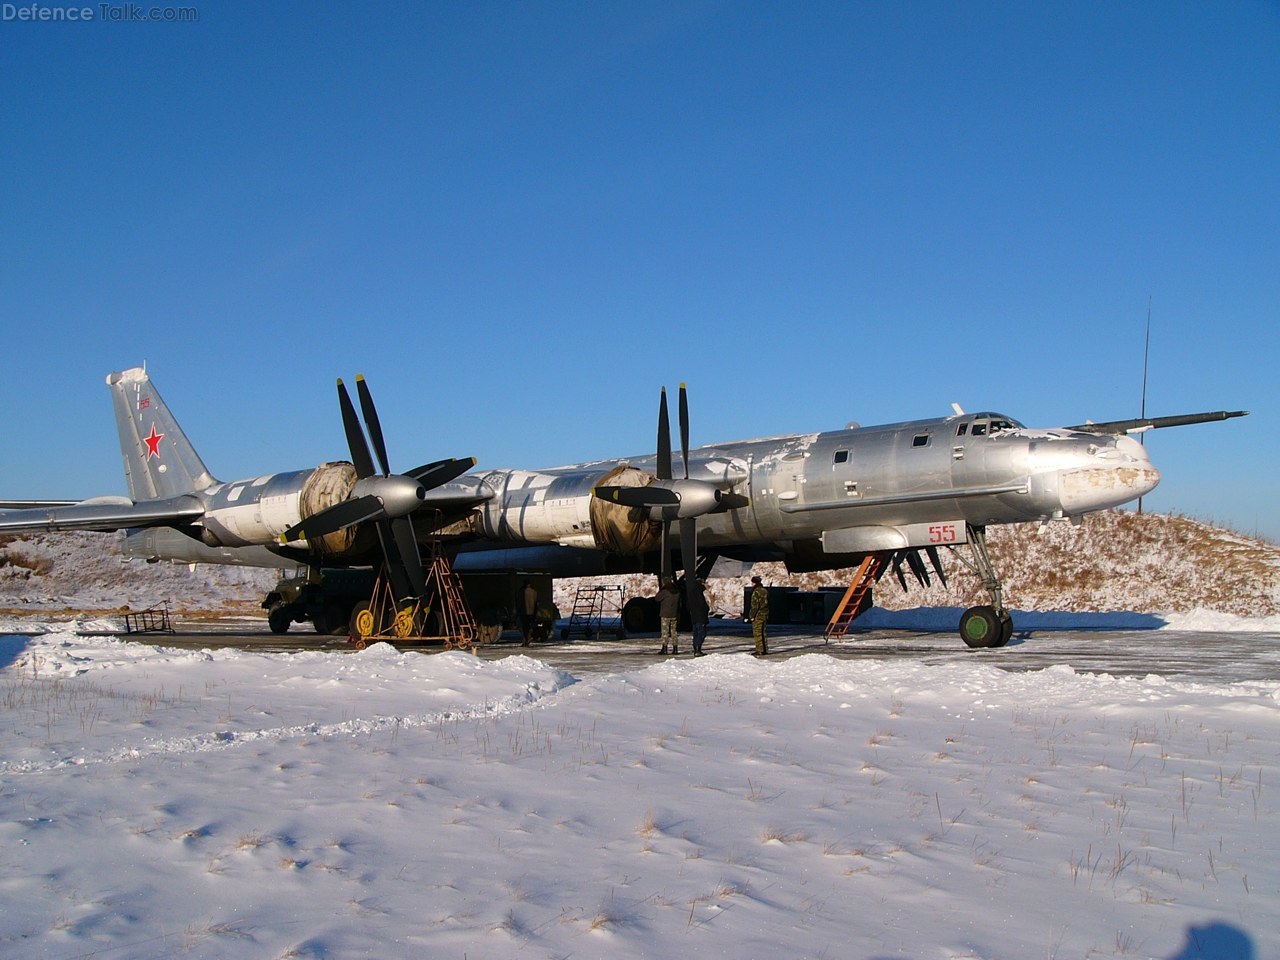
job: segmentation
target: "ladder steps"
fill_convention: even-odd
[[[860,610],[861,603],[884,564],[886,556],[882,553],[873,553],[864,557],[824,631],[824,638],[843,638]]]

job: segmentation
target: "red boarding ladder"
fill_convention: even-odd
[[[887,556],[883,553],[872,553],[865,556],[825,629],[824,637],[828,642],[832,637],[839,639],[844,637],[851,623],[860,611],[863,600],[883,568]]]

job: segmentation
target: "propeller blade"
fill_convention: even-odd
[[[676,505],[680,504],[680,496],[668,488],[655,485],[650,486],[602,486],[594,488],[592,492],[595,497],[629,507],[646,507]]]
[[[311,540],[361,522],[385,517],[385,511],[380,501],[375,496],[364,496],[340,502],[315,514],[299,523],[285,530],[281,535],[281,543],[297,540]]]
[[[948,585],[945,574],[937,548],[931,545],[924,548],[938,577],[940,582],[945,589]]]
[[[892,563],[893,571],[900,585],[905,592],[908,588],[902,566],[904,558],[903,551],[898,551],[893,556]]]
[[[337,382],[339,400],[345,433],[352,461],[356,469],[357,479],[373,476],[375,472],[367,441],[344,383],[340,378]]]
[[[880,558],[880,563],[874,575],[874,583],[878,584],[888,570],[893,556],[892,552],[884,551],[877,554]]]
[[[413,589],[392,528],[392,522],[383,520],[376,525],[384,559],[384,565],[391,587],[394,599],[398,601],[414,596]]]
[[[409,596],[421,599],[426,593],[426,585],[419,548],[411,521],[407,516],[390,521],[390,525],[396,542],[402,565],[412,592]]]
[[[931,586],[931,582],[929,578],[928,572],[918,550],[909,550],[906,554],[906,558],[908,566],[922,587],[927,587]]]
[[[696,518],[682,518],[679,522],[679,528],[681,559],[686,586],[686,592],[690,591],[696,578],[697,556],[697,523]]]
[[[681,444],[682,461],[684,469],[684,477],[688,480],[689,447],[690,425],[686,384],[681,382],[679,388],[679,395],[678,410]]]
[[[660,543],[661,555],[661,581],[663,585],[669,580],[673,579],[672,560],[670,548],[670,530],[671,522],[662,522]]]
[[[661,391],[659,415],[657,429],[657,454],[656,475],[658,479],[669,480],[673,478],[672,467],[670,429],[666,391],[664,386]]]
[[[440,486],[460,476],[476,464],[476,458],[449,458],[424,465],[409,472],[405,475],[417,481],[427,490]]]
[[[384,437],[380,424],[379,418],[368,387],[363,375],[357,374],[356,383],[362,412],[371,442],[384,476],[391,473],[387,456]]]
[[[751,502],[749,497],[739,494],[731,492],[721,492],[718,504],[714,512],[719,513],[743,508],[749,506]]]

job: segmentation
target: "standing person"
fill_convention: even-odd
[[[521,646],[528,647],[531,641],[533,628],[536,619],[538,602],[538,593],[530,580],[526,579],[520,592],[519,605],[519,614],[522,638]]]
[[[693,656],[698,657],[703,655],[702,648],[706,633],[709,615],[709,607],[705,594],[705,581],[698,579],[693,579],[689,590],[688,603],[692,629]]]
[[[769,614],[769,602],[767,589],[763,585],[761,577],[757,575],[750,578],[753,585],[750,597],[750,612],[756,656],[763,656],[768,654],[767,646],[766,625]]]
[[[660,654],[667,655],[669,645],[671,654],[678,654],[678,641],[677,622],[679,611],[679,590],[674,581],[669,578],[663,583],[658,595],[662,645]]]

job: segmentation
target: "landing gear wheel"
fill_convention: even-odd
[[[1013,635],[1013,628],[1012,619],[1008,611],[1003,611],[1000,616],[1001,630],[997,641],[991,645],[997,647],[1002,647],[1006,645]]]
[[[1000,617],[994,608],[989,606],[975,606],[966,610],[960,619],[959,634],[969,648],[982,648],[1002,645],[1003,626]]]
[[[393,633],[399,639],[405,639],[422,636],[427,612],[417,601],[407,601],[400,604],[393,622]]]
[[[371,636],[382,633],[382,626],[380,619],[372,608],[370,602],[361,602],[354,607],[350,622],[350,635],[357,646],[363,647]]]
[[[272,633],[283,634],[287,632],[292,621],[289,605],[279,600],[270,607],[267,618],[269,627]]]

